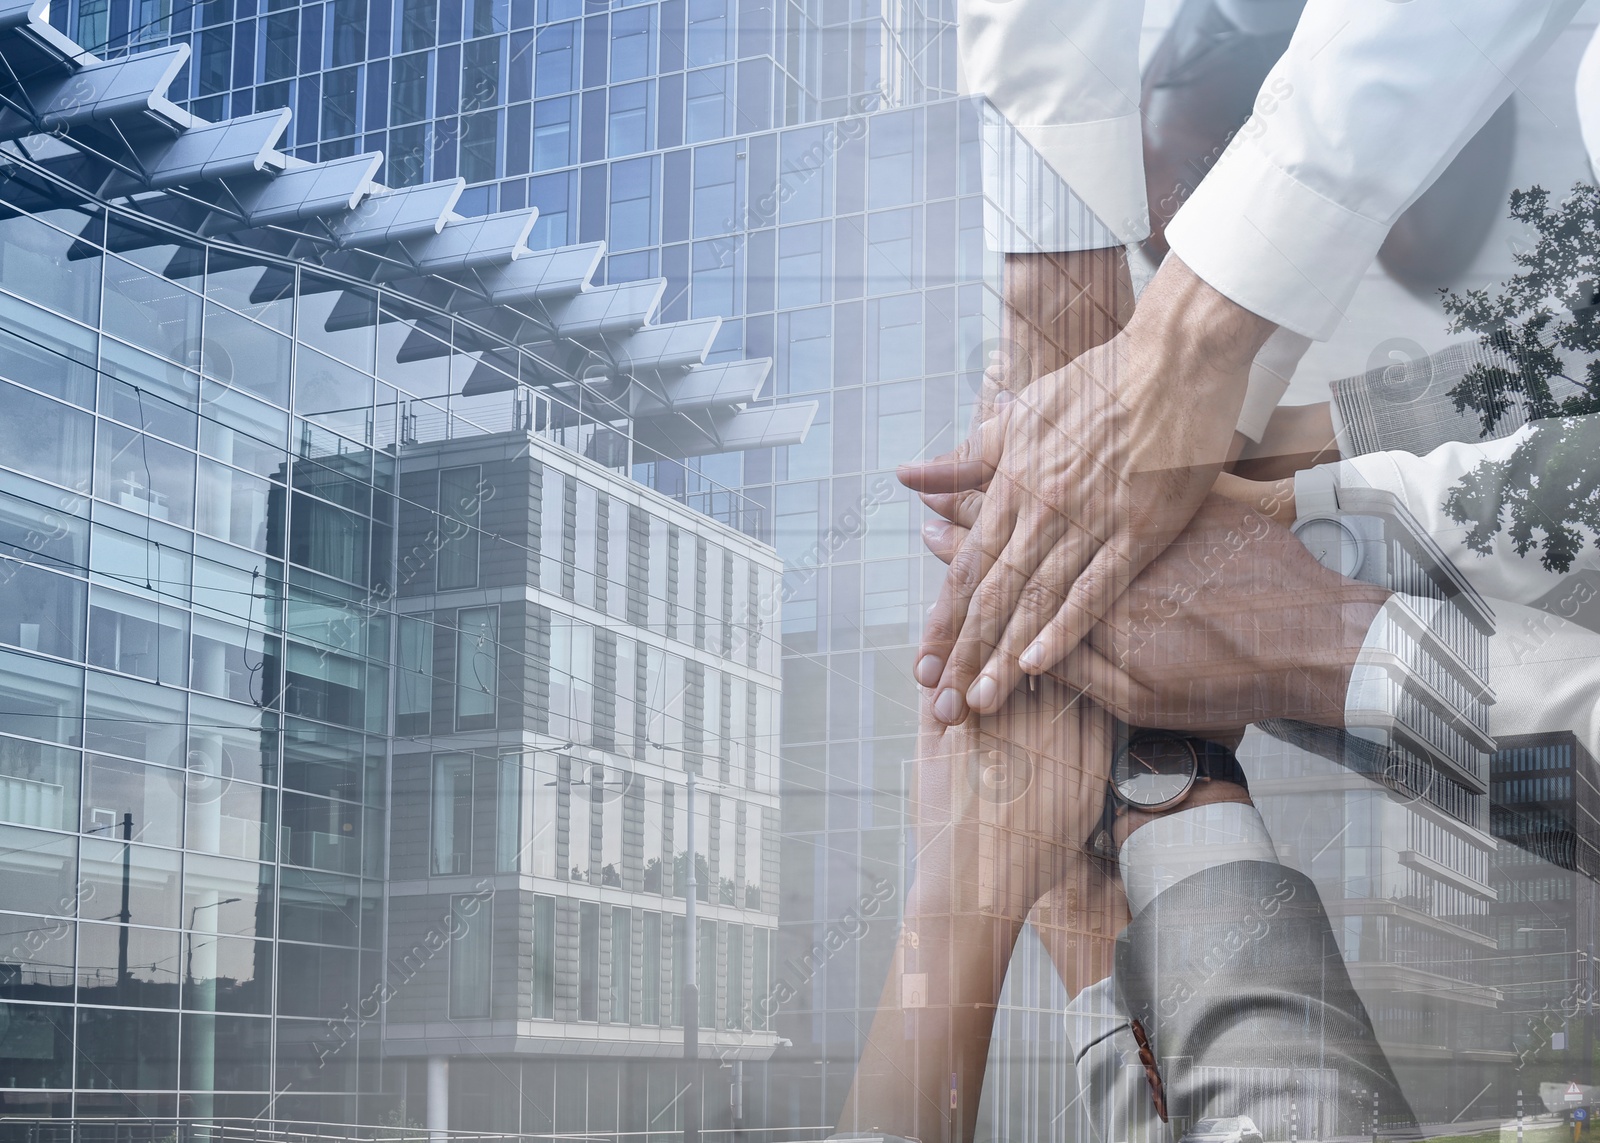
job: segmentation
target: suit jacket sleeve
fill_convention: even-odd
[[[1370,1128],[1374,1092],[1385,1135],[1414,1133],[1415,1122],[1350,979],[1317,891],[1306,877],[1280,864],[1244,860],[1203,870],[1164,891],[1133,920],[1119,945],[1115,973],[1124,1011],[1144,1029],[1156,1056],[1175,1133],[1202,1117],[1250,1115],[1252,1106],[1285,1105],[1293,1092],[1305,1114],[1320,1095],[1324,1123],[1333,1122],[1336,1134],[1363,1133]],[[1337,1069],[1338,1083],[1326,1084],[1327,1069]],[[1264,1114],[1256,1120],[1271,1135]]]

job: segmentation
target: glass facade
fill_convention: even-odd
[[[685,860],[672,809],[688,768],[701,775],[703,954],[728,986],[710,993],[711,1039],[737,1051],[774,1038],[754,1013],[748,981],[768,978],[777,898],[777,645],[757,605],[777,600],[778,563],[768,548],[581,455],[605,426],[514,391],[462,397],[482,349],[418,361],[406,352],[420,312],[411,299],[102,204],[41,171],[29,171],[0,189],[0,883],[0,1116],[396,1123],[427,1095],[425,1074],[460,1049],[415,1036],[407,1021],[534,1021],[505,1051],[559,1053],[563,1035],[593,1045],[583,1020],[671,1038],[662,1002],[680,983],[660,945],[685,906],[666,870]],[[467,1115],[505,1116],[471,1066],[452,1079]],[[502,344],[493,360],[516,376],[519,349]]]
[[[745,1122],[822,1126],[838,1115],[883,983],[907,872],[904,858],[917,694],[905,666],[939,582],[912,526],[919,513],[891,474],[914,451],[937,452],[961,437],[1000,326],[1001,262],[984,241],[1002,228],[1028,233],[1053,213],[1083,209],[1052,171],[982,104],[957,99],[952,4],[843,5],[686,0],[600,6],[557,0],[369,0],[184,18],[146,34],[193,44],[188,106],[207,115],[294,103],[294,154],[313,159],[383,148],[391,184],[461,175],[471,183],[458,208],[468,214],[537,206],[531,246],[605,241],[604,280],[666,279],[661,320],[722,319],[709,360],[773,359],[762,396],[816,399],[821,407],[803,445],[635,464],[636,480],[725,521],[734,487],[750,531],[777,548],[785,568],[781,585],[784,709],[769,709],[782,743],[781,816],[761,818],[704,805],[695,858],[703,908],[724,909],[758,892],[748,881],[725,884],[726,838],[760,836],[782,878],[758,889],[777,931],[726,915],[700,945],[726,959],[733,923],[746,973],[702,990],[702,1028],[725,1028],[730,993],[788,1045],[742,1073]],[[563,602],[551,602],[548,741],[578,741],[598,698],[584,664],[636,656],[642,716],[703,752],[743,700],[685,655],[596,645]],[[486,603],[479,592],[469,613],[447,598],[432,621],[400,609],[395,726],[411,733],[467,735],[492,701],[477,683],[488,661],[442,685],[421,664],[467,655]],[[607,1015],[611,919],[569,912],[568,899],[535,895],[551,912],[535,941],[530,1011],[559,1022]],[[625,895],[634,935],[628,1058],[659,1056],[681,1027],[682,919]],[[532,753],[529,809],[549,839],[524,858],[565,878],[568,892],[616,864],[583,855],[573,825],[571,802],[537,796],[581,780],[594,764]],[[693,608],[695,552],[651,520],[648,611],[635,620],[671,632],[673,610]],[[609,1131],[622,1119],[612,1094],[584,1113],[506,1112],[452,1098],[450,1126]],[[542,1065],[456,1062],[504,1107],[550,1080]],[[1013,1029],[1048,1025],[1062,1000],[1037,972],[1005,998]],[[570,567],[541,547],[536,583],[582,606],[588,565],[575,539]],[[687,857],[670,849],[684,833],[684,806],[665,799],[661,822],[624,823],[661,847],[681,896]],[[547,479],[539,484],[539,519],[572,512],[575,538],[597,517],[594,496]],[[983,198],[982,170],[1005,154],[1025,184],[1005,205]],[[1055,1091],[1036,1052],[1017,1041],[1013,1074],[1036,1091]],[[1009,1123],[1062,1139],[1068,1123],[1042,1104]],[[205,43],[232,61],[224,86],[199,87]],[[409,1117],[424,1122],[424,1062],[406,1070]],[[816,951],[859,917],[862,900],[880,917],[835,950]],[[271,22],[298,47],[270,66],[263,39]],[[707,1115],[731,1104],[725,1071],[708,1085]],[[563,976],[569,947],[596,975]],[[573,1064],[563,1080],[616,1085]],[[442,897],[430,897],[428,925],[448,914]],[[333,84],[350,107],[329,120]],[[647,938],[660,925],[659,973]],[[649,692],[668,696],[659,715],[648,711]],[[644,857],[646,892],[662,876]],[[501,601],[497,623],[522,624]],[[682,789],[660,772],[660,797]],[[651,748],[641,764],[672,760]]]

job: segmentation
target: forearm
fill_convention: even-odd
[[[971,1139],[992,1030],[1007,963],[1021,927],[1021,919],[980,915],[958,916],[924,900],[921,913],[904,919],[889,972],[838,1127],[843,1131],[876,1131],[917,1139]],[[950,1110],[951,1078],[956,1077],[956,1112]]]
[[[1006,254],[1001,339],[1004,370],[1003,387],[1017,392],[1036,378],[1058,370],[1085,351],[1106,342],[1122,330],[1133,312],[1134,298],[1125,250],[1121,247],[1071,252]]]

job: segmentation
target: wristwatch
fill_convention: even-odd
[[[1246,776],[1232,750],[1213,741],[1166,730],[1129,728],[1125,739],[1113,753],[1108,791],[1101,820],[1090,843],[1090,851],[1114,857],[1113,828],[1120,807],[1146,813],[1162,813],[1178,808],[1190,795],[1199,781],[1224,781],[1248,788]]]
[[[1168,731],[1140,729],[1130,731],[1127,741],[1114,752],[1111,767],[1111,791],[1124,806],[1147,813],[1159,813],[1175,808],[1189,796],[1197,782],[1215,780],[1247,785],[1242,769],[1231,749],[1212,741]]]

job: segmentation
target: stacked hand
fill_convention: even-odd
[[[1152,281],[1126,331],[1057,372],[1041,378],[1007,402],[997,402],[966,443],[950,455],[900,470],[909,488],[971,508],[949,554],[950,572],[927,625],[914,675],[935,693],[933,715],[947,724],[1000,709],[1024,673],[1038,676],[1062,661],[1106,617],[1135,575],[1185,529],[1227,461],[1251,360],[1273,327],[1214,291],[1173,257]]]
[[[1294,536],[1252,504],[1212,494],[1175,540],[1143,563],[1143,569],[1100,624],[1050,672],[1131,724],[1213,733],[1231,731],[1264,719],[1286,717],[1341,726],[1349,675],[1367,629],[1389,593],[1382,589],[1349,581],[1319,564]],[[927,544],[942,559],[951,560],[982,511],[973,497],[925,497],[946,520],[932,522],[923,530]],[[1249,495],[1265,486],[1230,481],[1229,491]]]

